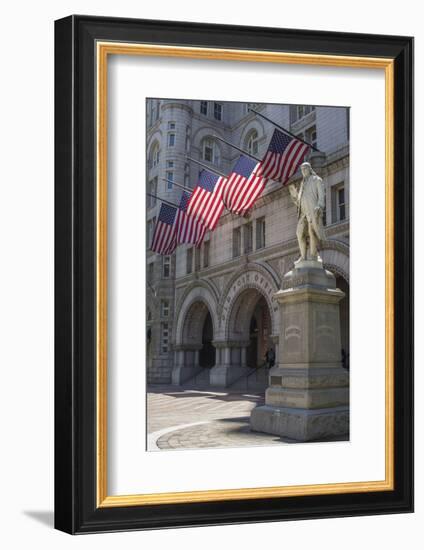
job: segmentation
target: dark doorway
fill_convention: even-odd
[[[257,316],[253,315],[250,324],[249,338],[250,342],[247,351],[247,356],[246,358],[247,362],[247,366],[251,368],[256,368],[258,361],[258,329],[256,317]]]
[[[255,306],[250,323],[249,337],[250,343],[247,349],[247,366],[251,368],[257,368],[262,366],[265,361],[265,355],[268,348],[273,346],[270,340],[271,328],[271,321],[268,306],[263,296],[260,296]]]
[[[211,316],[209,311],[204,322],[202,333],[202,347],[199,352],[199,366],[204,367],[211,367],[215,365],[215,348],[212,343],[213,337],[213,325]]]

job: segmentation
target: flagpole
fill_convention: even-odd
[[[249,112],[250,111],[261,117],[266,120],[279,129],[288,135],[306,144],[316,151],[320,153],[319,149],[314,146],[303,139],[297,136],[273,121],[261,113],[252,108],[249,108]]]
[[[199,161],[188,156],[187,155],[187,159],[201,166],[205,169],[209,171],[211,171],[218,175],[222,177],[227,178],[227,176],[221,172],[212,167],[209,166]]]
[[[178,187],[191,194],[193,190],[184,186],[183,185],[176,182],[172,180],[170,180],[166,178],[161,178],[162,180],[170,183],[177,186]]]
[[[160,201],[170,206],[174,207],[179,208],[179,206],[172,202],[165,199],[163,199],[154,194],[150,193],[147,192],[146,194],[151,197],[155,198],[155,199]]]
[[[218,136],[214,135],[213,137],[218,140],[237,150],[243,154],[248,156],[257,161],[257,162],[261,162],[261,160],[253,155],[245,151],[237,146]]]

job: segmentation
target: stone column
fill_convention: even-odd
[[[239,378],[243,376],[248,370],[247,368],[242,366],[239,364],[232,364],[231,357],[231,349],[234,347],[240,347],[240,342],[222,341],[213,341],[217,351],[217,356],[216,365],[210,370],[210,383],[212,386],[227,387]]]
[[[341,366],[341,357],[339,303],[345,294],[336,288],[335,277],[329,272],[323,269],[321,261],[304,260],[295,263],[295,268],[284,276],[282,288],[274,296],[279,305],[281,318],[280,325],[279,347],[277,359],[278,363],[271,371],[269,385],[265,397],[265,405],[252,410],[250,422],[252,430],[283,436],[300,441],[307,441],[345,435],[349,433],[349,373]]]
[[[183,384],[193,377],[201,370],[198,359],[201,346],[189,345],[180,346],[175,346],[175,365],[172,371],[172,384],[178,386]],[[192,358],[188,357],[192,354]]]
[[[247,368],[247,346],[243,346],[242,348],[241,346],[241,367],[246,368]]]
[[[215,351],[215,365],[219,365],[221,362],[221,348],[217,346],[214,343]]]

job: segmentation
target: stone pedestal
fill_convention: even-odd
[[[283,436],[300,441],[308,441],[349,434],[349,374],[341,365],[339,303],[345,294],[336,288],[335,277],[323,268],[321,261],[305,260],[296,262],[294,269],[284,276],[282,287],[274,296],[279,305],[281,318],[279,342],[278,363],[270,372],[268,388],[265,395],[265,405],[252,410],[250,422],[252,430]]]

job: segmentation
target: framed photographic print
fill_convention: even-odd
[[[413,38],[404,37],[77,16],[55,21],[55,232],[56,236],[55,417],[55,526],[71,534],[109,531],[405,512],[413,510],[413,335],[412,178]]]

